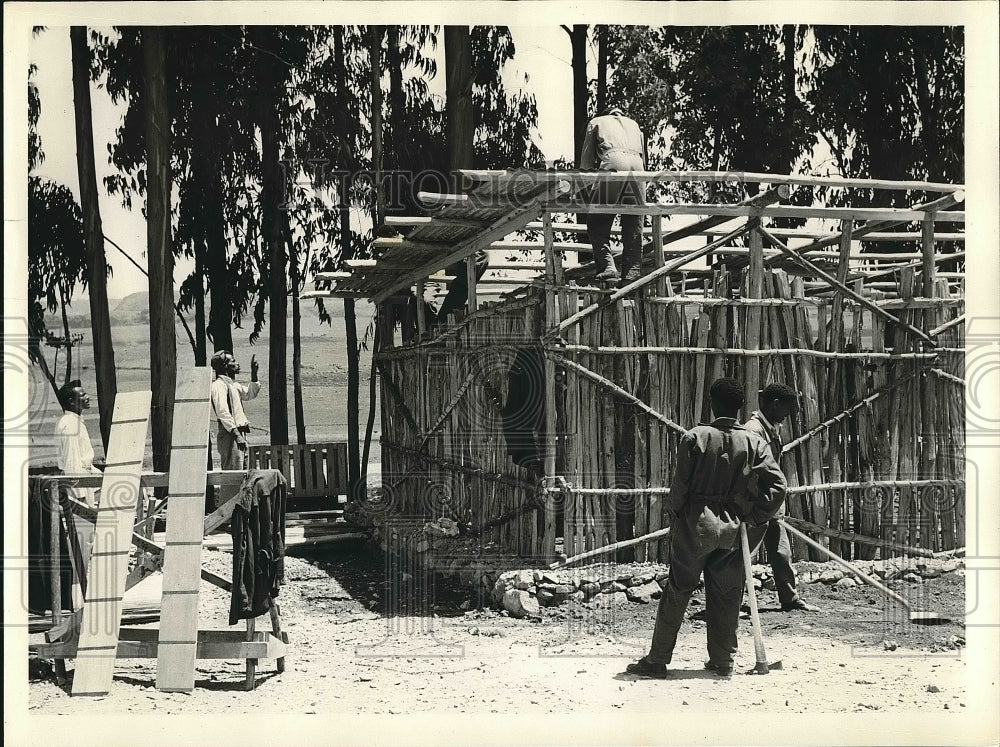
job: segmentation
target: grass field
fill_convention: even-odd
[[[330,325],[322,324],[311,304],[302,304],[302,377],[306,435],[309,442],[317,443],[347,439],[347,356],[341,304],[337,302],[337,313]],[[149,326],[142,324],[119,324],[112,327],[119,391],[136,391],[150,387],[150,367]],[[29,385],[30,438],[33,467],[55,463],[53,433],[56,422],[62,414],[51,388],[38,369],[32,366]],[[270,444],[269,421],[268,358],[269,339],[266,327],[254,346],[249,343],[250,328],[234,329],[235,353],[243,369],[238,379],[249,382],[250,357],[255,354],[260,365],[260,379],[264,385],[260,396],[245,406],[253,429],[248,440],[253,444]],[[84,341],[76,348],[73,367],[74,377],[80,378],[91,397],[92,408],[84,415],[97,453],[101,453],[92,339],[89,327],[72,330],[84,334]],[[371,351],[361,350],[361,418],[362,438],[368,413],[368,386],[371,363]],[[296,442],[292,378],[292,341],[289,333],[287,352],[287,373],[289,441]],[[193,351],[183,328],[178,324],[176,328],[178,369],[194,366]],[[370,304],[358,303],[359,337],[363,336],[372,315]],[[379,461],[378,437],[380,425],[377,407],[371,460]],[[152,467],[150,444],[147,438],[146,468]],[[56,378],[62,379],[63,365],[61,357]],[[51,368],[53,349],[45,348]]]

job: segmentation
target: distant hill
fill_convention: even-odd
[[[148,324],[149,294],[146,290],[131,294],[121,299],[109,299],[110,317],[113,326],[122,326]],[[89,300],[85,295],[74,300],[68,311],[68,319],[72,329],[90,328],[90,319]],[[312,300],[302,302],[300,306],[302,317],[304,335],[316,333],[327,326],[319,324],[317,308]],[[365,300],[358,300],[356,306],[359,330],[363,330],[373,312],[373,306]],[[343,318],[343,302],[338,299],[328,299],[325,305],[328,314],[335,319]],[[46,314],[46,323],[49,329],[57,333],[62,327],[61,316],[58,312],[54,314]],[[244,320],[243,328],[249,330],[253,324],[251,316]],[[184,313],[190,325],[193,321],[194,314],[193,309]],[[290,299],[288,310],[290,321],[291,307]]]

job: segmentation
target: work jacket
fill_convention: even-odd
[[[746,429],[733,418],[718,418],[711,423],[698,425],[683,436],[678,448],[677,463],[667,502],[667,510],[675,515],[687,512],[699,512],[707,506],[714,511],[724,510],[752,524],[764,524],[780,509],[785,495],[786,481],[766,442]]]

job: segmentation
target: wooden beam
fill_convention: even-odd
[[[934,347],[934,341],[923,331],[897,318],[843,284],[808,260],[786,246],[775,237],[769,234],[765,229],[761,229],[762,234],[775,246],[803,267],[861,305],[879,315],[887,321],[904,329]]]
[[[78,656],[72,689],[72,695],[105,696],[110,690],[120,629],[122,604],[128,567],[130,541],[140,486],[139,478],[150,417],[151,395],[150,391],[118,392],[115,400],[112,427],[99,507],[96,513],[95,540],[87,571],[88,595],[83,610],[79,647],[87,653]]]
[[[206,367],[197,367],[181,373],[176,392],[168,491],[167,523],[163,564],[164,571],[159,640],[172,642],[158,649],[156,688],[162,691],[191,692],[194,687],[198,624],[198,607],[206,486],[205,476],[209,438],[211,371]]]
[[[579,201],[554,201],[546,205],[546,209],[553,212],[566,212],[590,214],[669,215],[700,215],[736,218],[758,215],[769,218],[864,219],[872,221],[899,223],[924,220],[926,212],[914,209],[892,208],[876,208],[776,206],[757,209],[745,206],[680,203],[654,203],[643,205],[596,204]],[[933,212],[934,220],[940,222],[965,222],[965,213],[956,211]]]
[[[868,234],[875,233],[912,220],[924,220],[924,212],[934,213],[955,205],[964,200],[964,191],[954,191],[938,199],[917,205],[913,209],[921,213],[919,217],[914,219],[899,219],[891,218],[887,220],[874,218],[852,231],[850,239],[855,240]],[[804,255],[818,249],[839,244],[840,239],[839,233],[832,236],[817,240],[809,244],[795,248],[799,253]],[[766,263],[769,267],[775,260],[771,259]],[[964,212],[961,217],[964,221]],[[845,216],[852,219],[854,216]]]
[[[748,226],[744,225],[716,241],[706,245],[664,265],[636,281],[616,291],[608,298],[593,304],[564,320],[548,334],[557,334],[563,330],[596,312],[601,306],[615,302],[636,290],[648,284],[711,252],[718,247],[746,231]]]
[[[445,255],[423,264],[414,269],[403,274],[372,299],[376,303],[380,303],[399,290],[407,288],[416,280],[427,276],[441,267],[446,267],[471,254],[477,249],[487,246],[491,242],[519,229],[541,211],[544,203],[565,193],[569,188],[568,184],[556,183],[552,188],[530,200],[522,207],[516,209],[498,219],[483,231],[458,243]]]
[[[714,171],[692,170],[688,171],[639,171],[593,172],[576,171],[538,172],[520,177],[530,176],[540,183],[544,181],[565,180],[579,187],[604,182],[614,182],[636,180],[651,182],[683,182],[776,183],[806,186],[819,186],[842,189],[854,188],[908,191],[951,192],[964,189],[964,185],[921,181],[898,181],[827,176],[792,175],[738,171]],[[473,182],[498,182],[512,173],[500,170],[460,170],[460,175]]]

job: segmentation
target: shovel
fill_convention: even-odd
[[[891,590],[876,580],[863,573],[853,565],[803,533],[783,521],[779,520],[782,526],[811,546],[826,554],[829,558],[860,578],[870,585],[886,594],[905,608],[909,614],[909,619],[912,623],[928,625],[942,624],[950,621],[950,619],[938,613],[919,610],[915,611],[911,606],[902,596]]]
[[[757,674],[767,674],[770,670],[782,670],[782,661],[768,663],[759,616],[753,578],[750,549],[745,524],[740,523],[740,537],[742,549],[744,570],[747,587],[755,649],[756,661],[755,668],[748,673]]]

